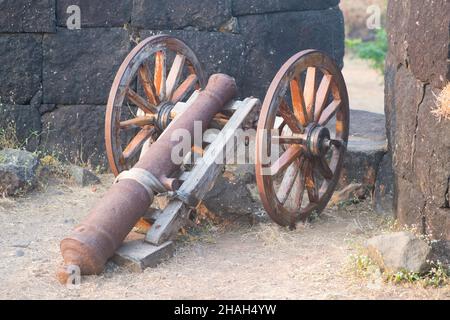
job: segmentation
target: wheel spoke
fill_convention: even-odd
[[[333,117],[337,111],[341,106],[341,100],[334,100],[331,104],[326,107],[324,111],[323,111],[319,120],[319,124],[322,126],[325,126]]]
[[[333,177],[334,176],[332,171],[329,166],[325,158],[324,157],[321,157],[317,158],[316,166],[321,175],[327,180],[331,180]]]
[[[301,146],[297,145],[291,145],[282,155],[271,167],[271,172],[272,176],[274,176],[283,171],[291,165],[301,154],[303,149]]]
[[[302,134],[294,134],[290,136],[272,136],[272,141],[279,144],[304,144],[304,143],[306,140],[306,135]]]
[[[145,113],[157,113],[157,111],[156,107],[152,105],[145,99],[138,94],[133,90],[129,87],[127,91],[127,96],[129,100]]]
[[[139,78],[141,82],[144,91],[150,103],[156,106],[160,103],[159,97],[157,96],[156,91],[154,84],[152,80],[153,76],[152,76],[147,63],[145,63],[139,67]]]
[[[120,125],[121,129],[126,129],[138,127],[144,127],[144,126],[152,124],[154,121],[154,117],[152,116],[141,116],[143,117],[138,117],[124,121],[120,122]]]
[[[180,86],[176,89],[171,98],[171,103],[176,103],[183,100],[187,95],[190,91],[194,89],[197,82],[198,82],[198,76],[194,74],[190,74],[186,79]]]
[[[332,79],[332,75],[324,75],[321,82],[317,92],[315,106],[315,111],[314,120],[317,122],[320,118],[326,103],[327,103],[328,98],[330,91]]]
[[[300,122],[303,127],[307,127],[306,126],[308,122],[308,117],[304,98],[303,93],[301,89],[299,80],[295,77],[290,83],[291,94],[294,112],[295,115]]]
[[[316,203],[316,205],[319,201],[319,198],[318,191],[315,179],[313,172],[313,167],[311,163],[309,162],[305,167],[304,176],[305,174],[305,183],[310,203]]]
[[[280,202],[280,203],[285,204],[285,203],[289,196],[293,187],[294,183],[296,180],[298,175],[302,160],[300,157],[299,161],[296,161],[289,166],[285,173],[277,193],[277,196]]]
[[[304,90],[304,96],[306,107],[308,118],[308,120],[313,121],[314,117],[314,107],[316,91],[316,68],[314,67],[308,67],[307,71]]]
[[[166,88],[166,56],[164,51],[158,51],[155,55],[155,66],[154,83],[156,90],[157,95],[158,95],[160,100],[163,101],[165,100]]]
[[[291,193],[292,193],[293,203],[293,208],[299,209],[300,212],[300,210],[302,205],[304,192],[305,190],[305,180],[301,173],[298,173],[293,187]]]
[[[150,129],[144,128],[134,137],[125,149],[123,153],[124,160],[127,161],[138,153],[142,147],[142,145],[153,135],[154,131],[154,128]]]
[[[296,117],[292,112],[286,102],[284,98],[281,102],[279,109],[279,113],[289,127],[293,133],[302,133],[303,131],[299,122],[298,122]]]
[[[166,86],[166,95],[168,100],[170,100],[180,80],[182,73],[185,61],[185,56],[180,54],[177,54],[175,58],[169,73],[167,77]]]

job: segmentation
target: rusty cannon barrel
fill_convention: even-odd
[[[188,130],[193,137],[194,129],[194,122],[200,121],[204,132],[215,115],[230,101],[237,95],[237,87],[233,78],[223,74],[216,74],[211,77],[205,89],[199,95],[187,111],[173,121],[157,140],[148,148],[139,161],[131,170],[122,173],[111,188],[92,210],[88,216],[76,227],[70,236],[62,240],[60,247],[64,262],[57,272],[57,277],[61,283],[66,283],[74,266],[78,267],[82,275],[98,274],[102,272],[107,261],[119,247],[137,222],[142,217],[153,201],[154,194],[177,189],[179,185],[169,177],[179,168],[179,164],[174,163],[171,158],[171,150],[178,142],[171,139],[172,133],[179,129]]]

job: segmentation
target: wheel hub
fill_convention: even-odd
[[[330,132],[328,128],[315,124],[310,124],[306,129],[307,139],[306,143],[307,149],[310,154],[314,156],[323,156],[329,151],[331,138]]]
[[[164,102],[159,106],[159,110],[156,119],[155,123],[157,128],[162,132],[163,131],[168,127],[171,121],[172,120],[170,116],[172,110],[174,106],[174,104],[170,102]]]

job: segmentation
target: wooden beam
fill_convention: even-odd
[[[179,191],[192,196],[201,201],[207,193],[212,189],[217,178],[224,168],[223,159],[227,150],[226,146],[234,139],[235,133],[243,124],[251,112],[260,105],[259,99],[248,99],[234,114],[219,134],[217,139],[210,145],[205,154],[194,167],[189,176],[189,179],[184,182]],[[180,200],[173,200],[164,210],[161,218],[157,220],[149,231],[146,236],[146,241],[151,244],[158,245],[167,241],[175,238],[179,229],[185,224],[190,208]]]

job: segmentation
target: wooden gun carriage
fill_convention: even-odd
[[[331,58],[319,51],[309,50],[297,53],[283,65],[273,80],[262,105],[257,98],[236,99],[237,92],[233,78],[223,75],[213,75],[208,83],[201,65],[192,50],[179,39],[165,35],[159,35],[144,40],[132,50],[119,69],[112,87],[107,107],[105,132],[107,156],[111,170],[117,177],[116,183],[102,201],[92,211],[88,218],[77,227],[72,235],[61,242],[61,249],[65,262],[57,274],[62,283],[71,274],[69,266],[77,265],[83,274],[96,274],[102,271],[106,260],[113,256],[116,262],[130,265],[139,270],[156,264],[173,253],[173,242],[179,231],[187,222],[190,214],[213,186],[225,166],[224,157],[238,130],[255,128],[255,170],[258,189],[265,209],[274,222],[294,229],[297,222],[306,220],[313,212],[320,213],[327,205],[337,185],[349,136],[349,107],[347,91],[342,74]],[[168,137],[177,129],[186,128],[192,134],[196,120],[199,124],[203,139],[199,145],[191,143],[189,152],[178,165],[171,162],[170,154],[175,142]],[[139,219],[143,219],[151,225],[144,238],[122,242]],[[159,210],[149,209],[155,194],[165,194],[169,200],[167,206]]]

